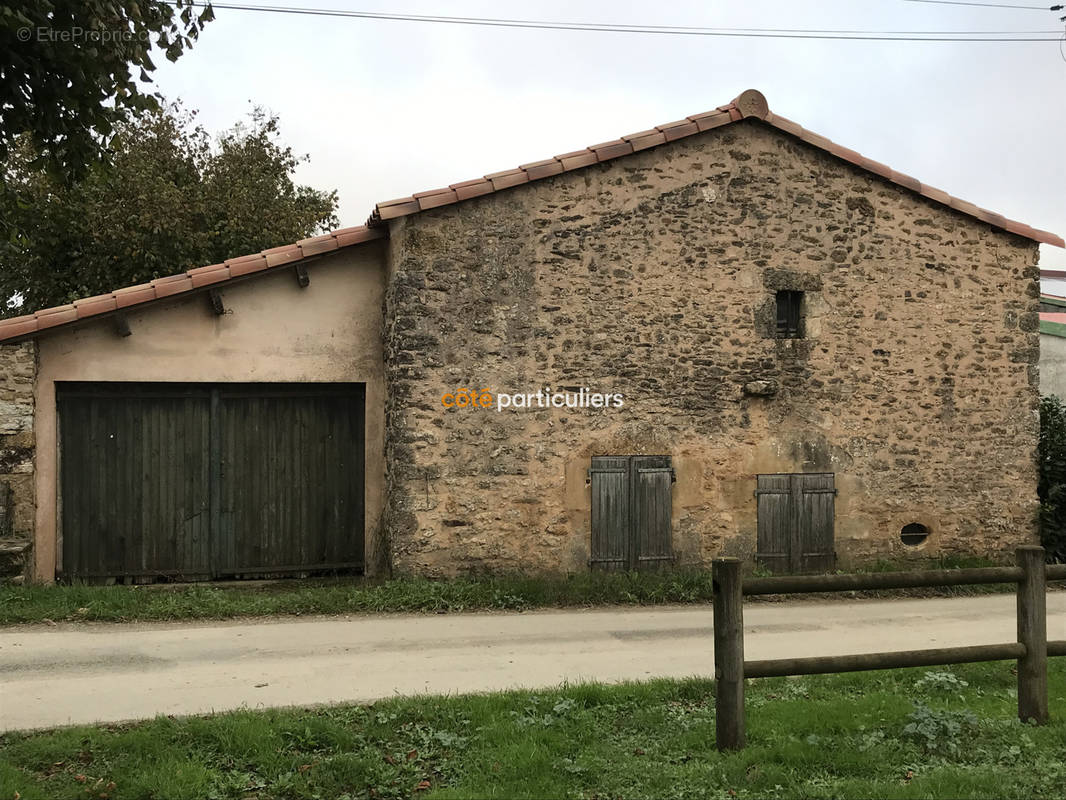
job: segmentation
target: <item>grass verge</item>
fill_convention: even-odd
[[[331,615],[392,612],[447,612],[489,610],[522,610],[538,608],[709,603],[712,599],[712,582],[709,570],[661,573],[589,573],[562,578],[509,576],[439,580],[404,578],[375,582],[355,577],[324,578],[247,584],[180,584],[145,586],[99,586],[77,585],[33,586],[0,586],[0,626],[59,621],[166,621],[290,615]],[[908,596],[945,596],[1013,590],[1013,586],[982,586],[908,590],[904,592],[849,592],[818,596],[829,598]],[[987,561],[955,559],[928,563],[929,568],[953,568],[989,565]],[[903,567],[883,563],[872,566],[870,572]]]
[[[247,711],[183,719],[164,718],[135,725],[69,728],[45,733],[0,735],[0,800],[151,799],[165,800],[293,800],[375,798],[755,798],[1060,798],[1066,775],[1066,664],[1057,658],[1051,672],[1052,724],[1038,728],[1017,721],[1012,663],[750,681],[748,693],[748,749],[724,756],[714,750],[713,683],[707,680],[659,681],[615,686],[577,685],[548,691],[395,699],[369,705],[300,710]]]

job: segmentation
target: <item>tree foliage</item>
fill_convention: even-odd
[[[93,164],[83,179],[67,182],[38,167],[37,153],[28,137],[16,142],[1,169],[9,191],[0,211],[6,235],[0,242],[0,299],[21,295],[22,306],[7,313],[23,313],[73,300],[298,240],[336,226],[336,194],[293,184],[293,171],[302,159],[279,141],[278,119],[257,108],[247,120],[214,139],[195,121],[195,115],[172,104],[116,126],[109,160]]]
[[[1041,504],[1041,539],[1050,559],[1060,562],[1066,562],[1066,407],[1056,395],[1042,398],[1040,409],[1040,420],[1041,424],[1038,450],[1039,470],[1038,494]]]
[[[213,14],[209,5],[196,12],[191,0],[5,0],[0,9],[0,160],[18,137],[28,133],[35,151],[55,173],[80,175],[87,165],[99,159],[116,125],[133,114],[160,108],[158,96],[142,90],[138,83],[150,83],[149,73],[156,68],[150,54],[157,49],[173,62],[189,49]]]

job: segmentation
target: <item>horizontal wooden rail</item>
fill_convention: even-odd
[[[746,679],[1009,660],[1016,660],[1018,716],[1022,721],[1045,725],[1049,719],[1048,656],[1066,656],[1066,640],[1047,641],[1046,594],[1048,580],[1066,580],[1066,565],[1046,565],[1044,548],[1027,544],[1016,549],[1017,566],[885,573],[806,576],[783,576],[741,579],[741,562],[735,558],[720,558],[713,561],[713,610],[716,729],[716,744],[720,751],[743,749],[746,742],[744,689]],[[864,654],[749,661],[744,660],[743,599],[745,595],[782,594],[933,587],[1011,582],[1016,585],[1017,641],[1012,643]]]
[[[977,568],[894,572],[748,578],[743,581],[743,595],[754,595],[825,592],[857,590],[894,589],[937,586],[1002,583],[1019,583],[1024,575],[1020,567]]]
[[[1017,659],[1025,656],[1026,648],[1023,644],[1015,643],[865,654],[753,661],[745,661],[744,666],[744,678],[758,678],[831,673],[968,663]]]

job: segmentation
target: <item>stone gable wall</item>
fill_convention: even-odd
[[[19,581],[25,579],[32,567],[30,560],[35,518],[34,479],[35,445],[34,420],[34,396],[37,365],[35,342],[0,346],[0,581],[13,579]]]
[[[388,531],[395,570],[434,575],[482,571],[559,572],[588,569],[590,510],[586,473],[591,455],[666,454],[674,458],[673,537],[680,564],[705,565],[718,554],[752,555],[756,538],[755,475],[776,472],[836,473],[836,544],[842,564],[882,557],[960,553],[1000,554],[1037,536],[1038,246],[926,200],[752,120],[614,161],[392,222],[386,312]],[[623,409],[510,411],[443,407],[441,396],[459,389],[530,392],[546,386],[624,393]],[[774,292],[782,288],[805,291],[805,339],[773,339]],[[933,533],[921,548],[905,548],[898,531],[910,521],[928,525]]]

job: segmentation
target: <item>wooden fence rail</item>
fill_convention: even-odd
[[[716,692],[716,740],[719,751],[743,749],[746,739],[744,696],[744,679],[1007,660],[1018,661],[1018,714],[1022,720],[1044,725],[1049,719],[1047,664],[1048,656],[1066,656],[1066,641],[1048,641],[1046,619],[1046,581],[1066,579],[1066,565],[1046,565],[1044,549],[1036,545],[1017,548],[1017,566],[1011,567],[814,576],[788,576],[742,579],[740,559],[717,559],[713,564],[713,619]],[[992,583],[1017,583],[1017,641],[1009,643],[867,654],[750,661],[744,660],[743,596],[754,595],[886,589]]]

